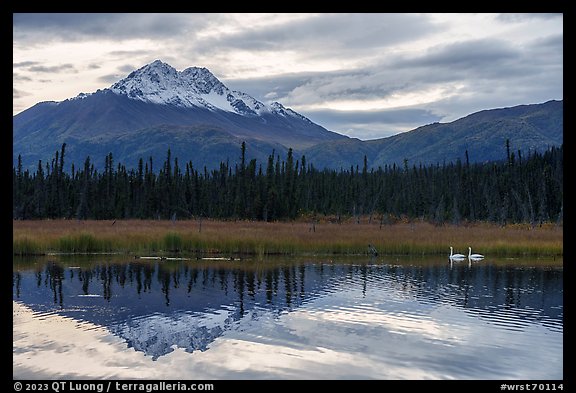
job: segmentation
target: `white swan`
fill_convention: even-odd
[[[480,260],[484,259],[484,255],[478,254],[472,254],[471,251],[471,247],[468,247],[469,249],[468,259],[477,261]]]
[[[462,254],[453,254],[453,248],[454,247],[450,246],[450,254],[449,259],[452,260],[462,260],[466,259],[466,256]]]

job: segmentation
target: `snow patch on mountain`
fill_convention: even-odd
[[[145,102],[189,108],[196,107],[205,108],[211,110],[221,110],[245,116],[258,116],[268,113],[276,113],[286,117],[286,108],[273,104],[269,106],[242,92],[230,90],[207,69],[202,67],[190,67],[180,72],[171,66],[159,60],[157,60],[131,73],[125,78],[115,83],[109,88],[112,92]]]
[[[307,122],[312,124],[312,121],[296,112],[290,109],[285,107],[281,104],[277,102],[273,102],[269,105],[272,109],[272,111],[284,117],[293,117]]]

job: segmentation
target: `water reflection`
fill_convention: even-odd
[[[177,347],[190,352],[207,350],[217,338],[230,331],[242,331],[250,322],[264,315],[268,318],[303,309],[310,317],[333,318],[362,326],[386,326],[389,332],[401,334],[417,331],[432,340],[441,341],[443,323],[459,323],[450,320],[452,313],[432,318],[430,310],[463,310],[466,314],[504,330],[522,331],[536,325],[554,333],[563,333],[563,270],[561,265],[498,263],[489,262],[454,264],[436,261],[419,262],[353,261],[250,261],[209,263],[194,261],[154,261],[103,259],[15,260],[13,266],[13,297],[37,312],[53,312],[106,327],[136,350],[156,359],[171,352]]]

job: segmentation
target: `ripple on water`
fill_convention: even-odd
[[[219,359],[216,370],[231,365],[227,359],[246,360],[223,352],[229,342],[251,349],[254,359],[265,359],[267,353],[276,353],[278,370],[269,366],[264,375],[271,376],[298,365],[307,371],[313,363],[319,375],[334,369],[340,361],[344,375],[357,375],[374,378],[416,375],[432,378],[543,377],[560,375],[549,370],[562,364],[563,300],[548,288],[561,287],[561,273],[542,275],[539,270],[509,273],[496,266],[454,266],[453,271],[447,266],[318,263],[272,267],[217,269],[182,263],[165,271],[160,264],[145,270],[141,265],[97,266],[92,275],[90,266],[83,266],[83,274],[52,282],[49,270],[21,273],[15,295],[36,310],[33,317],[41,321],[58,314],[75,319],[79,331],[102,325],[134,350],[154,359],[170,359],[173,352],[198,352],[192,359]],[[546,360],[546,367],[535,364],[539,358]],[[354,368],[354,364],[366,364],[366,369]],[[297,363],[295,359],[306,360],[310,363]],[[513,279],[501,279],[512,273]],[[205,358],[204,352],[214,354]]]

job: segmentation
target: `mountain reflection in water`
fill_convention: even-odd
[[[211,343],[227,331],[243,329],[243,321],[258,319],[260,315],[277,316],[298,309],[305,309],[320,297],[329,302],[332,294],[342,293],[352,288],[359,290],[373,312],[377,311],[381,320],[390,320],[402,315],[404,321],[413,319],[416,329],[420,323],[419,309],[425,305],[455,307],[502,329],[521,331],[532,324],[538,324],[553,332],[563,332],[563,266],[542,267],[487,262],[464,264],[403,262],[399,264],[362,260],[338,262],[326,261],[252,261],[208,263],[201,261],[153,261],[100,259],[13,260],[13,299],[22,302],[36,312],[52,312],[105,327],[132,347],[155,360],[179,347],[189,352],[208,350]],[[362,305],[349,315],[361,324]],[[333,296],[328,306],[338,310],[338,296]],[[345,319],[347,310],[341,310],[340,316]]]

